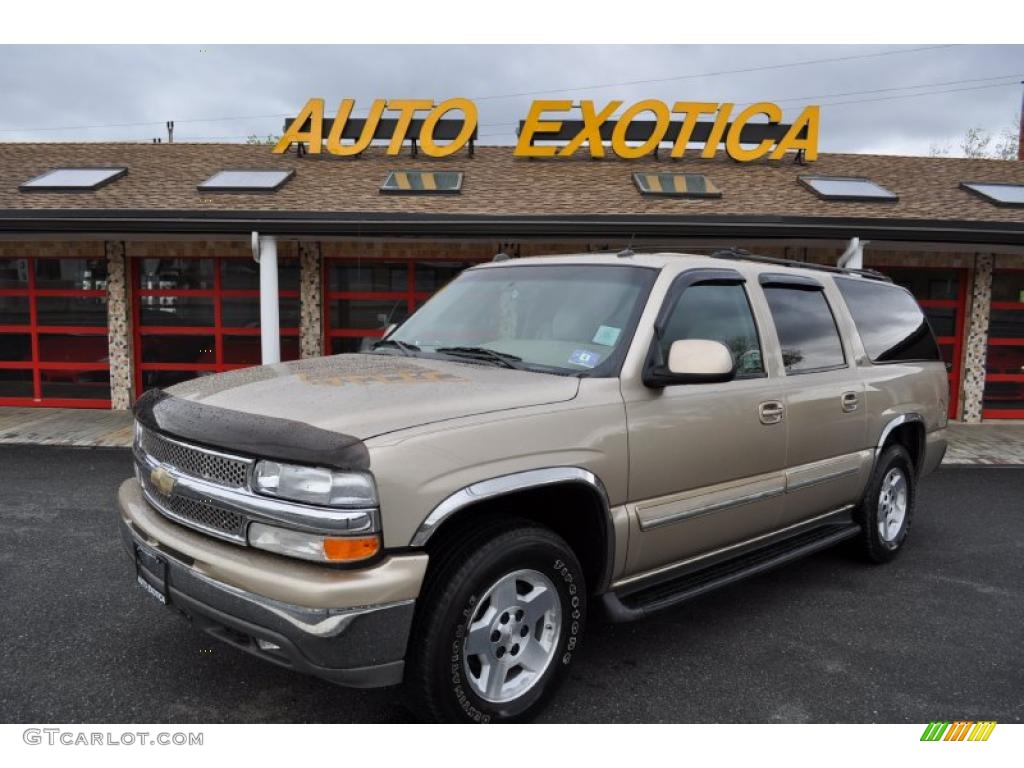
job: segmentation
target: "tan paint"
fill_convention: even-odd
[[[614,543],[613,580],[661,569],[795,525],[858,500],[868,480],[880,436],[894,418],[920,418],[928,434],[925,470],[937,465],[944,447],[947,380],[942,363],[871,365],[829,274],[793,268],[823,283],[843,338],[848,365],[838,370],[786,376],[771,318],[757,279],[760,271],[780,271],[783,267],[697,256],[637,255],[626,261],[613,255],[583,255],[519,260],[515,263],[634,264],[660,270],[618,379],[577,379],[445,361],[346,355],[259,368],[202,379],[172,389],[172,394],[246,412],[293,419],[365,439],[378,486],[386,547],[406,547],[428,514],[445,499],[476,482],[547,467],[580,467],[598,477],[608,494]],[[655,317],[674,277],[686,268],[727,267],[743,273],[760,337],[766,376],[729,382],[649,389],[640,380]],[[302,604],[338,607],[416,597],[426,565],[426,556],[392,557],[368,569],[339,572],[217,542],[164,520],[143,503],[132,480],[120,491],[123,515],[152,539],[196,558],[204,572],[242,588]],[[758,406],[771,400],[785,405],[782,420],[763,424]],[[857,393],[858,408],[844,411],[842,396]]]

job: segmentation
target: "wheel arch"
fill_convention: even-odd
[[[877,445],[876,460],[889,445],[896,444],[902,445],[910,455],[915,473],[920,473],[924,462],[926,439],[924,420],[920,413],[910,412],[896,416],[887,422],[880,435]]]
[[[454,492],[437,505],[419,526],[410,543],[414,547],[435,548],[443,545],[446,540],[462,535],[470,526],[496,516],[511,516],[525,518],[549,527],[565,539],[580,560],[591,593],[603,593],[610,583],[615,557],[615,534],[608,497],[604,484],[593,472],[577,467],[550,467],[511,474],[477,482]]]

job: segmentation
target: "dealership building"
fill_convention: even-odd
[[[503,252],[509,256],[651,247],[707,253],[727,246],[794,261],[835,264],[853,236],[865,241],[864,263],[911,290],[926,311],[950,370],[950,417],[970,421],[1024,418],[1024,162],[821,153],[812,163],[793,156],[739,163],[725,155],[673,158],[666,151],[632,159],[579,156],[545,159],[520,157],[508,146],[473,146],[442,158],[372,146],[356,157],[273,151],[262,145],[170,143],[0,144],[0,405],[126,409],[145,391],[202,375],[258,364],[261,359],[261,266],[253,259],[253,232],[267,254],[275,251],[281,360],[357,351],[412,312],[461,270]],[[274,286],[263,273],[263,295]]]

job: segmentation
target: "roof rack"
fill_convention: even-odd
[[[716,251],[711,254],[711,258],[723,258],[741,260],[822,271],[840,274],[858,275],[868,279],[892,283],[891,277],[872,269],[863,268],[859,269],[842,267],[757,255],[740,248],[727,248]]]

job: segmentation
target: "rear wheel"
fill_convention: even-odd
[[[426,715],[433,720],[490,722],[524,720],[534,715],[554,691],[581,641],[586,612],[586,592],[581,567],[569,546],[555,533],[528,523],[500,524],[465,539],[440,556],[437,569],[428,579],[409,646],[409,682]]]
[[[860,508],[861,536],[861,551],[868,560],[878,563],[887,562],[895,557],[903,546],[909,533],[916,500],[916,488],[914,466],[906,449],[899,445],[891,445],[883,451],[877,462]]]

